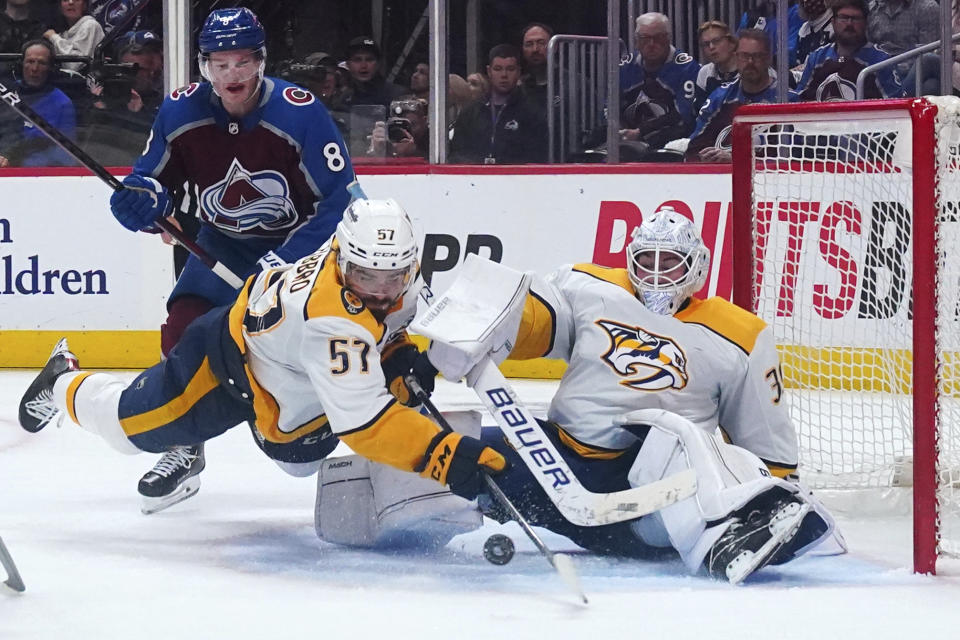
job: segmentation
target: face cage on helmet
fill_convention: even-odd
[[[244,83],[255,77],[258,77],[258,87],[265,73],[266,50],[264,46],[258,49],[250,50],[255,57],[259,59],[257,63],[241,69],[232,65],[225,69],[218,69],[211,65],[210,53],[198,53],[198,62],[201,75],[214,86],[221,84]]]
[[[676,312],[686,299],[690,297],[699,288],[697,280],[698,274],[697,264],[700,260],[703,248],[699,247],[685,254],[675,249],[653,246],[641,246],[628,252],[629,259],[628,274],[639,298],[649,310],[662,315],[670,315]],[[649,268],[641,265],[638,259],[639,254],[654,254],[653,267]],[[676,264],[665,269],[660,268],[661,260],[671,256],[677,258]],[[668,278],[665,274],[683,267],[683,273],[675,278]]]

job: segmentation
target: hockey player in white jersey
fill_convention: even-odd
[[[696,470],[697,493],[647,517],[605,526],[577,526],[565,519],[498,431],[485,429],[482,440],[499,451],[513,464],[496,481],[531,523],[554,530],[592,551],[637,557],[662,557],[664,546],[675,549],[689,568],[738,583],[762,567],[791,560],[828,537],[835,525],[823,506],[789,479],[799,463],[796,434],[786,411],[780,367],[770,328],[759,318],[718,297],[702,301],[693,295],[705,284],[711,259],[693,223],[666,206],[636,228],[627,249],[628,263],[626,270],[585,264],[563,267],[542,280],[537,277],[515,308],[499,313],[499,324],[479,333],[475,344],[445,344],[439,328],[429,351],[430,360],[448,379],[471,378],[491,353],[495,359],[562,358],[569,364],[550,406],[543,428],[586,489],[600,493],[641,486],[686,469]],[[423,316],[435,321],[438,307],[458,308],[441,300]],[[508,517],[490,505],[484,513],[502,520]],[[487,279],[501,285],[508,279],[494,273]],[[463,325],[452,317],[448,326]],[[506,269],[488,262],[488,269]]]
[[[301,477],[315,472],[340,439],[361,456],[449,485],[452,492],[472,499],[481,487],[480,470],[496,474],[506,467],[502,455],[471,437],[445,431],[413,409],[402,405],[388,390],[383,370],[396,367],[381,364],[381,354],[403,352],[410,345],[405,329],[415,313],[418,295],[418,250],[409,217],[394,200],[357,200],[348,207],[331,243],[291,264],[265,271],[247,281],[233,305],[212,310],[194,321],[166,360],[145,371],[128,385],[111,375],[80,370],[76,358],[61,339],[45,367],[25,393],[20,405],[19,419],[22,427],[33,433],[64,416],[124,453],[153,452],[209,439],[248,420],[260,448],[287,472]]]

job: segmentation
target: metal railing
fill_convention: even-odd
[[[601,141],[606,139],[606,120],[604,109],[607,98],[608,74],[608,38],[599,36],[586,36],[557,34],[550,39],[547,50],[547,118],[549,141],[549,162],[563,162],[569,155],[583,150],[588,141],[599,137]]]
[[[905,61],[917,58],[924,54],[941,48],[941,41],[937,40],[865,67],[858,75],[856,83],[856,95],[858,100],[864,99],[866,78],[885,68],[897,65]],[[921,92],[921,87],[923,80],[922,66],[915,71],[915,85],[913,89],[913,96],[919,96]],[[941,87],[941,94],[947,95],[951,93],[950,87]],[[960,42],[960,34],[954,34],[951,39],[952,43]]]

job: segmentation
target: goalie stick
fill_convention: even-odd
[[[22,102],[18,94],[0,83],[0,98],[22,117],[36,127],[78,162],[87,168],[115,191],[121,191],[128,188],[119,180],[60,131],[48,122],[30,106]],[[171,236],[230,286],[237,289],[243,287],[244,281],[223,264],[214,258],[173,224],[161,216],[154,224]]]
[[[584,604],[588,604],[588,600],[581,586],[578,574],[570,557],[566,554],[552,552],[540,538],[531,526],[489,474],[483,472],[483,478],[488,489],[496,501],[506,509],[539,551],[552,565],[566,585],[581,599]],[[447,420],[439,411],[414,376],[406,376],[405,381],[416,397],[428,411],[443,430],[449,432],[453,431]]]
[[[0,564],[5,570],[7,577],[2,584],[14,591],[20,593],[25,592],[25,586],[13,560],[13,559],[0,537]]]
[[[563,516],[577,526],[599,526],[635,519],[661,509],[694,494],[697,487],[695,470],[690,469],[642,486],[610,493],[597,493],[587,490],[579,481],[530,411],[523,405],[489,356],[485,356],[467,375],[466,380],[491,414],[511,445],[516,450]]]

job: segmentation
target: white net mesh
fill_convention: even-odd
[[[914,140],[910,114],[906,107],[893,111],[786,116],[752,125],[752,164],[754,268],[753,283],[757,297],[757,313],[772,326],[781,349],[785,379],[791,387],[791,412],[799,431],[801,475],[813,488],[832,489],[876,488],[910,484],[913,462],[912,317],[913,144],[935,144],[932,140]],[[957,353],[960,273],[957,213],[960,190],[958,152],[960,113],[956,99],[944,99],[938,120],[938,228],[939,258],[937,282],[917,283],[925,293],[937,291],[939,352],[941,380],[938,406],[941,548],[950,552],[960,551],[960,494],[952,486],[960,483],[960,396],[953,383],[953,363]]]

